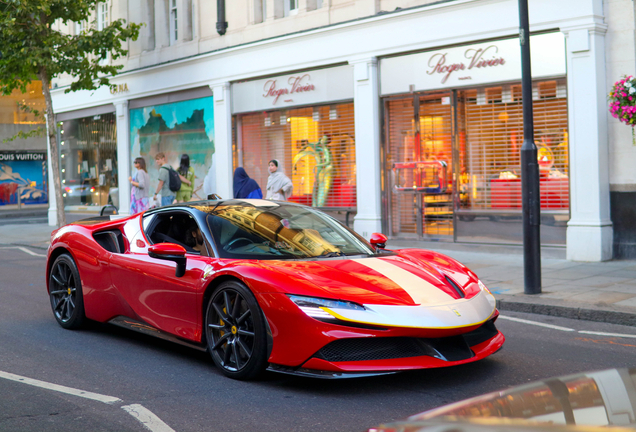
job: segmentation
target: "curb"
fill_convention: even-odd
[[[578,307],[533,303],[513,301],[501,299],[496,299],[497,308],[501,311],[510,311],[546,315],[581,320],[623,325],[636,327],[636,313],[625,312],[605,309],[596,309],[592,307]]]

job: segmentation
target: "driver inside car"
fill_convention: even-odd
[[[189,238],[187,244],[193,249],[198,252],[201,252],[204,248],[204,242],[203,237],[201,231],[197,228],[193,228],[188,231]]]

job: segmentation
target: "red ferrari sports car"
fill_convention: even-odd
[[[238,379],[251,379],[266,369],[284,373],[327,378],[362,376],[456,365],[479,360],[501,349],[505,337],[494,327],[498,314],[493,296],[473,272],[452,258],[431,251],[415,249],[385,250],[386,236],[374,233],[370,243],[328,215],[304,205],[264,200],[214,200],[167,206],[124,218],[97,217],[74,222],[53,232],[47,260],[47,287],[54,316],[62,328],[79,329],[87,319],[122,326],[207,351],[224,375]]]

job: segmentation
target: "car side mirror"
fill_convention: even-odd
[[[370,240],[371,245],[375,247],[377,251],[379,249],[383,249],[386,247],[386,243],[388,240],[387,236],[383,234],[379,233],[373,233]]]
[[[181,277],[185,274],[187,257],[185,257],[186,251],[182,246],[172,243],[160,243],[150,246],[148,249],[148,255],[153,258],[173,261],[177,264],[175,276],[177,277]]]

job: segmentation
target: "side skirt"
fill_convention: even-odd
[[[198,344],[181,339],[171,334],[162,331],[142,322],[122,316],[118,316],[107,322],[110,324],[147,335],[156,337],[167,341],[172,342],[204,352],[207,352],[207,347],[200,344]]]

